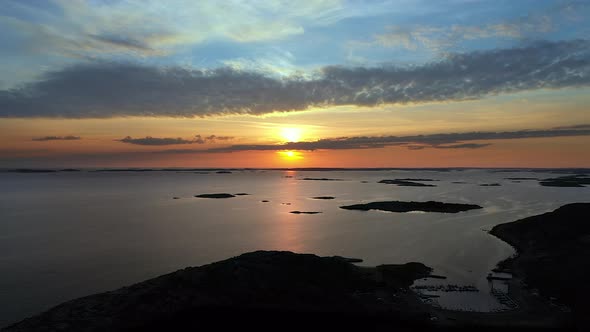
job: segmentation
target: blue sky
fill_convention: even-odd
[[[4,0],[0,14],[1,42],[0,65],[1,87],[8,88],[37,79],[45,72],[78,63],[98,61],[132,62],[156,66],[185,66],[197,68],[214,68],[228,66],[245,70],[262,71],[270,75],[310,74],[316,69],[330,65],[364,66],[389,65],[418,65],[439,60],[447,54],[518,46],[537,40],[566,40],[586,37],[590,31],[590,4],[586,1],[549,1],[545,0],[493,1],[461,0],[437,1],[300,1],[224,1],[214,2],[192,1],[80,1],[76,0],[48,1]]]

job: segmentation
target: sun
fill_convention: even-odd
[[[302,153],[297,151],[290,150],[287,150],[283,151],[278,151],[278,154],[284,159],[290,161],[296,160],[303,159]]]
[[[302,134],[302,130],[299,128],[290,127],[288,128],[282,128],[280,132],[280,134],[285,141],[288,142],[298,142],[301,138]]]

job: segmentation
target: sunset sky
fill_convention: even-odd
[[[279,0],[245,1],[0,0],[0,167],[590,167],[590,1],[500,0],[283,1]]]

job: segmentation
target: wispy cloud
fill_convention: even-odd
[[[582,124],[578,125],[564,126],[554,127],[553,129],[561,130],[578,129],[590,129],[590,124]]]
[[[96,118],[122,116],[206,116],[228,114],[251,114],[256,115],[274,112],[304,110],[312,106],[348,105],[369,106],[478,99],[490,95],[546,88],[552,89],[590,85],[590,40],[573,40],[558,42],[537,42],[524,47],[451,55],[441,61],[414,67],[325,67],[312,79],[293,77],[281,79],[266,76],[260,73],[224,68],[213,70],[198,70],[179,67],[159,68],[131,64],[99,63],[74,66],[47,74],[42,80],[19,88],[0,91],[0,117],[51,117]]]
[[[196,135],[193,139],[173,138],[162,138],[147,136],[143,138],[133,138],[129,136],[122,139],[116,140],[120,142],[138,145],[153,146],[173,145],[190,144],[198,144],[213,143],[217,141],[228,141],[234,138],[230,136],[222,136],[212,135],[204,137],[200,135]]]
[[[43,137],[33,138],[32,141],[46,141],[65,140],[79,140],[82,138],[78,136],[67,135],[69,136],[47,136]]]
[[[180,138],[160,138],[148,136],[144,138],[133,138],[128,136],[124,138],[116,141],[130,144],[141,145],[155,146],[168,145],[189,144],[198,143],[194,140],[187,140]]]
[[[356,42],[357,46],[363,45],[368,46],[378,45],[386,47],[402,47],[412,51],[423,47],[439,52],[448,52],[453,50],[461,41],[493,38],[512,39],[536,39],[555,29],[555,23],[552,17],[555,13],[544,12],[546,13],[533,13],[514,19],[478,25],[463,25],[455,24],[447,26],[423,25],[389,26],[384,33],[376,34],[373,40],[365,42]],[[560,9],[556,13],[561,14]]]
[[[548,129],[550,130],[530,130],[499,132],[483,132],[449,133],[407,136],[374,136],[352,137],[331,138],[308,142],[292,142],[280,144],[237,145],[203,150],[185,150],[184,153],[199,152],[217,153],[222,152],[255,151],[305,150],[307,151],[324,150],[363,149],[383,148],[389,146],[404,146],[411,150],[430,148],[443,149],[476,149],[488,147],[492,143],[465,143],[463,142],[533,138],[579,136],[590,136],[590,129],[571,130]],[[179,153],[183,151],[175,150],[167,152]]]
[[[260,2],[244,1],[201,1],[179,0],[162,2],[154,0],[136,1],[106,1],[53,0],[38,4],[15,1],[9,1],[4,4],[12,15],[0,14],[0,25],[17,33],[26,50],[33,52],[47,53],[72,57],[99,57],[105,53],[113,54],[130,53],[142,56],[165,55],[178,48],[213,40],[230,40],[240,43],[270,41],[304,33],[305,27],[330,24],[355,14],[345,8],[339,0],[317,1],[306,1],[294,6],[289,1],[273,0]]]

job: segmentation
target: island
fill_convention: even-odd
[[[490,187],[501,186],[501,184],[499,183],[486,183],[482,184],[479,184],[479,186],[485,186]]]
[[[126,287],[69,301],[6,328],[5,332],[24,331],[192,331],[200,330],[234,331],[253,330],[259,331],[358,330],[377,329],[404,331],[421,326],[427,328],[431,323],[428,314],[420,309],[418,297],[408,289],[415,279],[427,277],[432,269],[420,263],[409,263],[401,265],[381,265],[373,268],[356,266],[350,262],[359,260],[275,251],[256,251],[218,262],[198,267],[189,267]]]
[[[400,178],[395,180],[410,181],[428,182],[431,181],[440,181],[438,180],[427,178]]]
[[[313,178],[305,177],[307,178],[303,178],[300,180],[309,181],[343,181],[343,179],[331,178]]]
[[[321,200],[331,200],[336,198],[332,196],[315,196],[317,197],[312,197],[312,199]]]
[[[288,213],[295,214],[319,214],[323,212],[315,211],[299,211],[295,210],[297,211],[291,211]]]
[[[378,182],[378,183],[389,184],[400,186],[422,187],[436,187],[436,185],[420,183],[421,182],[415,182],[403,179],[397,179],[389,180],[391,179],[386,179]]]
[[[517,251],[517,256],[508,259],[498,264],[501,269],[510,269],[514,274],[523,278],[530,289],[538,289],[541,295],[549,299],[556,305],[565,304],[572,309],[575,323],[580,331],[585,330],[590,326],[590,307],[587,302],[590,297],[590,286],[588,282],[588,273],[590,269],[590,203],[576,203],[565,205],[553,211],[512,222],[498,225],[493,228],[490,233],[513,246]]]
[[[200,198],[210,198],[215,199],[230,198],[235,197],[237,196],[227,193],[214,193],[212,194],[205,194],[195,195],[195,197]]]
[[[567,175],[569,176],[564,176],[553,178],[545,179],[540,181],[539,183],[541,186],[558,187],[585,187],[586,185],[590,185],[590,178],[586,175]]]
[[[374,202],[362,204],[358,204],[345,206],[341,206],[340,208],[350,210],[360,210],[362,211],[377,210],[392,212],[404,212],[419,211],[428,212],[451,213],[456,213],[476,209],[481,209],[481,206],[473,204],[451,203],[446,203],[434,201],[421,202],[407,201],[383,201],[379,202]]]

